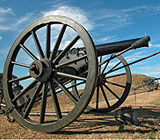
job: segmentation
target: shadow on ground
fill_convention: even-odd
[[[55,133],[58,134],[67,134],[71,135],[80,134],[96,134],[115,133],[126,133],[124,132],[133,133],[139,133],[143,134],[151,132],[156,132],[160,130],[160,108],[159,108],[156,106],[144,106],[142,107],[137,107],[134,109],[134,113],[138,114],[137,119],[138,117],[138,125],[123,125],[118,122],[114,119],[115,112],[105,113],[101,114],[103,113],[92,112],[85,114],[84,117],[81,117],[70,125],[58,132]],[[87,120],[85,117],[87,114]]]

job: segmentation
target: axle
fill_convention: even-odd
[[[101,56],[114,53],[123,51],[127,49],[128,50],[139,48],[143,47],[147,47],[149,46],[148,43],[150,41],[150,37],[149,36],[145,36],[145,37],[134,39],[122,41],[110,43],[104,44],[96,45],[96,49],[99,57],[100,56]]]

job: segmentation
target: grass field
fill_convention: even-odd
[[[8,122],[6,116],[2,115],[0,115],[0,138],[3,139],[160,139],[160,89],[155,91],[147,92],[143,92],[140,90],[137,94],[133,94],[133,91],[131,90],[130,94],[127,98],[127,99],[121,106],[121,107],[125,107],[131,105],[134,110],[134,112],[137,116],[139,126],[131,125],[124,125],[123,129],[119,131],[122,126],[119,122],[116,121],[114,117],[115,113],[115,111],[114,111],[107,113],[103,113],[88,112],[84,113],[74,122],[68,126],[60,130],[59,132],[55,133],[41,133],[26,129],[19,125],[17,122],[11,123]],[[138,86],[133,83],[132,87],[133,86]]]

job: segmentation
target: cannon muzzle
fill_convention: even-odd
[[[124,50],[130,48],[129,50],[143,47],[147,47],[149,46],[148,43],[150,41],[150,37],[148,36],[144,36],[146,37],[139,38],[128,40],[116,42],[104,44],[96,45],[96,49],[99,57],[100,56],[101,56],[114,53],[123,51]]]

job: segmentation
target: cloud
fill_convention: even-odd
[[[23,17],[22,17],[14,23],[14,26],[18,26],[28,21],[28,20],[32,15],[33,14],[29,13],[27,14]]]
[[[0,7],[0,14],[1,18],[0,23],[0,31],[18,31],[20,30],[21,32],[21,26],[23,29],[25,25],[26,28],[26,24],[29,23],[33,22],[33,19],[36,19],[34,18],[38,16],[36,16],[32,13],[27,13],[23,16],[20,17],[16,15],[12,9],[10,8],[6,8]]]
[[[26,13],[25,15],[20,17],[21,18],[16,19],[18,18],[15,19],[13,24],[12,25],[13,30],[17,30],[20,31],[25,28],[30,24],[35,21],[36,17],[37,18],[39,17],[34,15],[36,14],[32,13]]]
[[[158,75],[159,77],[160,73],[160,72],[152,72],[152,71],[148,73],[145,74],[150,75]]]
[[[96,40],[96,42],[103,44],[111,42],[113,42],[117,41],[117,38],[114,36],[106,36],[102,38]]]
[[[146,56],[146,52],[144,51],[138,51],[140,52],[132,53],[133,54],[125,57],[125,58],[127,62],[129,62],[137,60]],[[134,56],[134,57],[133,58],[133,56]]]
[[[0,24],[0,30],[3,31],[14,31],[21,32],[25,27],[39,18],[44,17],[51,15],[62,15],[73,19],[84,26],[88,30],[92,30],[94,26],[93,27],[93,23],[89,20],[85,11],[77,7],[71,6],[60,5],[57,7],[53,7],[53,6],[48,10],[42,11],[37,14],[37,12],[33,12],[27,13],[24,15],[20,17],[16,15],[17,16],[12,16],[16,14],[12,13],[9,17],[4,14],[3,15],[4,19],[7,18],[5,19],[7,20],[3,20],[2,24]],[[72,41],[75,36],[75,32],[71,31],[69,29],[65,31],[65,35],[63,38],[63,42],[61,42],[61,46],[65,47],[68,43]],[[44,48],[46,41],[46,31],[42,29],[42,30],[36,32],[40,41],[41,46],[44,47],[41,49],[45,49]],[[54,33],[52,39],[56,39],[61,28],[62,27],[57,27],[57,29],[56,26],[52,28],[55,28],[53,32]],[[30,41],[32,42],[29,41],[27,45],[27,46],[31,46],[35,45],[34,42]],[[78,46],[82,46],[83,48],[83,43],[80,41],[79,41],[75,44]],[[10,8],[7,8],[5,13],[13,12],[14,11]],[[53,47],[54,45],[55,44],[50,45]],[[51,41],[54,43],[55,43],[55,41]],[[35,52],[35,50],[32,51]]]
[[[10,30],[11,29],[10,25],[11,21],[10,19],[14,17],[15,15],[12,9],[10,8],[6,8],[6,9],[2,7],[0,7],[0,18],[1,16],[0,25],[0,30],[2,31],[6,30]]]
[[[6,14],[10,14],[15,15],[12,9],[10,8],[6,8],[6,9],[2,7],[0,7],[0,15]]]
[[[87,18],[87,13],[82,9],[78,7],[73,6],[60,5],[56,6],[51,6],[50,10],[44,11],[41,12],[43,17],[50,16],[50,15],[54,15],[65,16],[74,20],[79,23],[87,30],[92,30],[94,27],[94,23],[90,21],[88,17]],[[61,48],[62,50],[64,46],[65,47],[68,43],[72,41],[76,34],[75,35],[75,30],[73,33],[73,30],[68,30],[66,31],[65,32],[65,36],[64,36],[62,41],[61,44]],[[84,46],[82,42],[80,41],[78,41],[74,47],[80,46]],[[52,32],[56,33],[60,31],[60,29],[57,25],[57,27],[53,29],[55,30]],[[56,35],[51,38],[53,39],[57,38],[57,35]],[[45,42],[45,40],[41,41],[44,42]],[[56,41],[51,41],[54,42]],[[54,46],[53,44],[52,46]]]
[[[87,15],[85,11],[77,7],[71,6],[67,6],[63,5],[65,6],[60,6],[56,8],[54,6],[53,9],[51,9],[47,11],[43,11],[42,14],[44,16],[55,15],[59,15],[68,17],[75,20],[76,21],[81,24],[88,30],[92,30],[93,28],[93,22],[90,21],[87,17]]]
[[[53,7],[52,5],[51,9],[44,11],[40,11],[39,14],[32,12],[27,13],[23,16],[17,18],[16,14],[15,14],[11,8],[6,8],[0,7],[0,12],[1,18],[0,23],[0,31],[5,31],[9,30],[11,31],[20,30],[21,32],[21,28],[24,29],[24,27],[25,27],[37,19],[43,17],[51,15],[62,15],[73,19],[84,26],[87,30],[92,30],[94,27],[94,23],[88,19],[87,14],[85,11],[79,8],[74,6],[69,6],[61,5],[57,7]]]
[[[160,44],[153,44],[149,43],[149,46],[152,47],[156,48],[160,48]]]
[[[152,66],[146,66],[146,69],[145,69],[141,67],[142,68],[138,67],[138,69],[142,69],[143,70],[143,74],[144,72],[146,76],[147,75],[155,77],[159,77],[160,73],[158,67],[157,69],[158,66],[157,65],[155,66],[150,67]],[[154,72],[153,70],[154,68]]]
[[[18,31],[18,32],[25,28],[26,26],[32,22],[33,22],[34,18],[33,14],[31,13],[27,13],[26,15],[19,18],[13,17],[11,17],[2,22],[1,20],[0,31]]]
[[[135,23],[137,17],[140,18],[156,15],[160,14],[160,7],[159,5],[155,6],[149,6],[143,5],[141,6],[137,6],[129,8],[121,9],[98,9],[98,11],[97,13],[93,13],[95,14],[94,17],[95,18],[94,21],[98,23],[98,22],[102,22],[101,21],[106,23],[105,25],[105,29],[109,31],[115,30],[117,29],[126,27],[131,25]],[[99,24],[99,26],[102,26],[102,24]]]
[[[0,31],[7,31],[20,32],[31,23],[40,18],[43,17],[51,15],[61,15],[69,17],[80,23],[88,29],[86,30],[91,30],[93,29],[93,25],[91,21],[89,20],[85,11],[77,7],[73,6],[58,5],[57,7],[53,6],[48,10],[36,12],[29,12],[22,16],[17,16],[13,11],[11,8],[2,8],[1,6],[1,14],[3,18],[3,20],[0,20],[1,24],[0,25]],[[64,36],[63,41],[61,46],[66,46],[70,40],[71,42],[75,36],[75,32],[73,35],[73,31],[71,32],[70,33],[68,29],[65,33],[65,38]],[[39,33],[40,43],[41,43],[43,47],[46,41],[45,39],[46,31],[45,34],[43,30],[42,29]],[[75,44],[78,46],[82,46],[82,42],[79,41]],[[59,29],[60,30],[59,26],[57,29],[54,29],[54,33],[58,33]],[[33,42],[32,42],[27,46],[32,46]],[[58,37],[54,36],[51,38],[54,39]],[[66,34],[67,31],[67,36]],[[52,42],[54,42],[53,40]],[[53,45],[52,46],[53,48]]]
[[[105,29],[109,31],[115,30],[116,29],[125,27],[133,23],[132,19],[129,13],[127,12],[123,9],[118,10],[117,8],[117,10],[113,9],[101,9],[103,10],[99,10],[98,15],[96,15],[95,23],[96,21],[97,23],[101,21],[104,22],[105,22]],[[98,25],[101,26],[102,26],[102,24]]]

